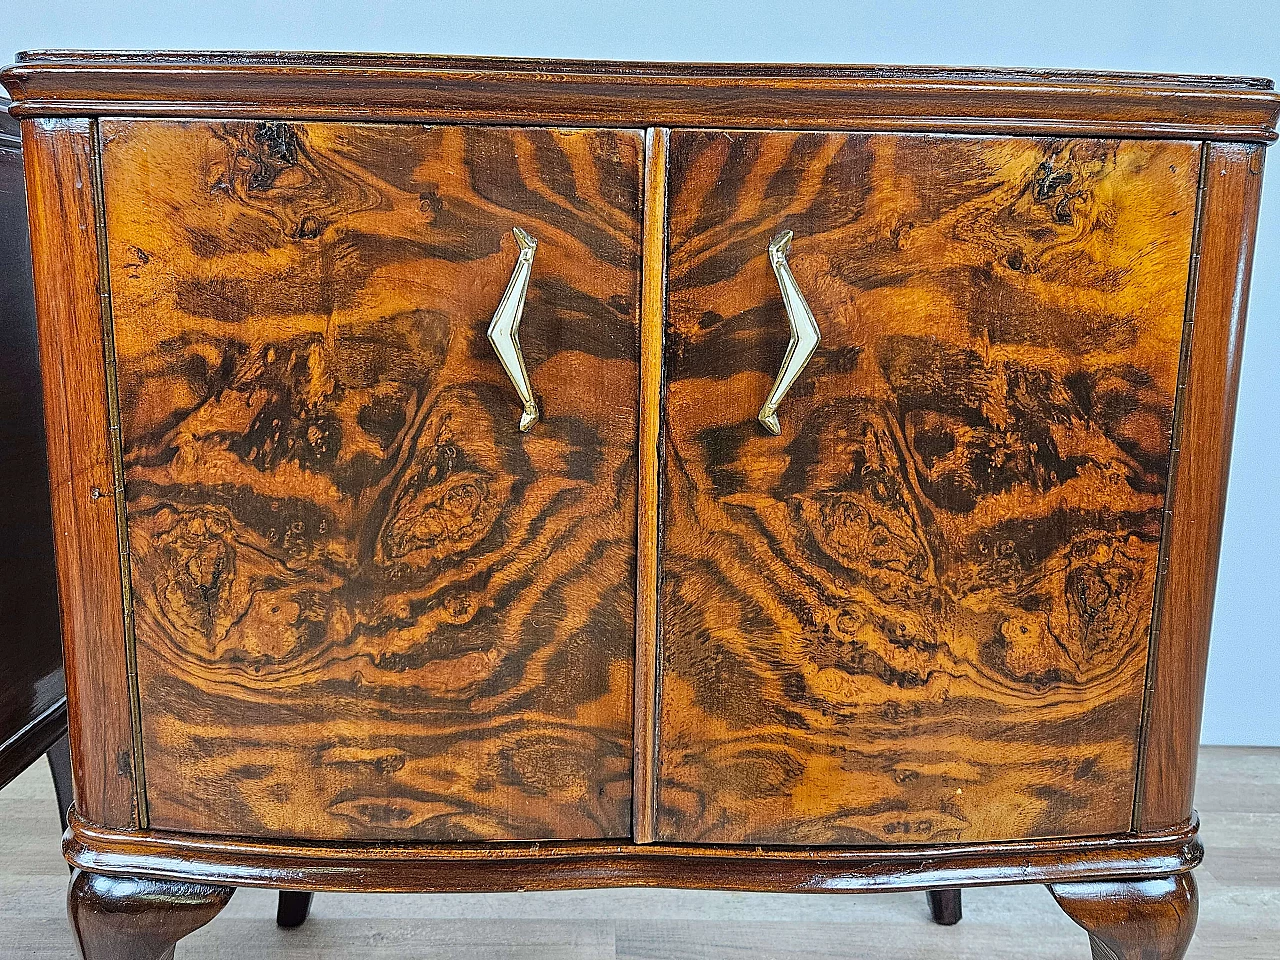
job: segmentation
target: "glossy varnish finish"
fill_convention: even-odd
[[[104,121],[102,163],[122,428],[140,701],[151,824],[168,829],[281,837],[445,840],[618,837],[630,835],[637,421],[637,351],[642,133],[228,122],[158,123]],[[522,435],[515,393],[484,334],[516,261],[511,229],[520,226],[539,240],[520,340],[544,419]]]
[[[102,874],[313,889],[482,890],[637,885],[851,891],[1047,881],[1104,956],[1176,957],[1195,918],[1189,872],[1201,858],[1189,793],[1199,707],[1261,144],[1272,140],[1279,99],[1266,80],[1021,70],[636,64],[294,54],[45,54],[27,55],[2,77],[26,123],[32,218],[80,806],[66,849],[76,866]],[[184,926],[164,911],[181,900],[196,923],[223,898],[218,890],[76,881],[88,921],[98,905],[146,921],[99,925],[86,951],[162,952]],[[522,341],[546,420],[518,436],[516,395],[481,337],[514,262],[511,226],[540,239]],[[781,408],[782,437],[766,436],[754,416],[782,357],[787,327],[764,247],[781,228],[796,232],[790,264],[823,329],[824,345]],[[127,503],[132,591],[121,590],[116,503]],[[128,488],[112,492],[111,422],[123,424]],[[107,208],[96,199],[94,145],[104,145]],[[135,670],[122,595],[137,598]],[[104,370],[119,349],[119,406]],[[145,767],[154,822],[133,787]]]
[[[93,52],[52,50],[24,54],[2,75],[20,114],[69,115],[191,116],[193,112],[268,118],[375,118],[438,122],[664,126],[904,130],[1055,135],[1208,138],[1272,141],[1279,99],[1268,79],[1105,72],[979,68],[606,62],[399,55],[345,55],[305,53]]]
[[[808,955],[816,960],[896,960],[904,955],[942,960],[1088,960],[1087,937],[1051,904],[1045,890],[1028,887],[966,891],[966,914],[958,928],[942,930],[928,924],[923,895],[823,898],[743,898],[734,894],[689,896],[679,890],[601,898],[570,895],[539,899],[532,906],[541,919],[532,937],[540,938],[548,920],[559,948],[531,945],[523,952],[560,958],[580,950],[584,903],[601,904],[622,921],[639,904],[645,917],[621,924],[616,939],[618,956],[698,960]],[[427,943],[450,960],[469,951],[489,957],[529,931],[518,924],[530,916],[530,903],[520,897],[439,898],[317,895],[317,920],[300,935],[268,936],[263,927],[274,901],[267,890],[236,892],[234,916],[216,919],[207,935],[184,940],[179,955],[253,956],[255,960],[292,960],[299,951],[361,957],[369,944],[390,943],[389,953],[409,952],[408,942]],[[1280,876],[1259,866],[1280,858],[1280,837],[1256,828],[1280,808],[1280,750],[1210,747],[1201,753],[1196,798],[1212,860],[1212,879],[1200,880],[1207,894],[1190,955],[1199,960],[1256,960],[1280,931],[1280,921],[1269,909],[1280,890]],[[11,791],[0,791],[0,820],[10,825],[0,841],[22,851],[4,867],[11,883],[48,883],[61,858],[46,816],[32,817],[26,807],[34,802],[44,809],[52,793],[40,771]],[[6,915],[5,946],[15,956],[43,957],[52,950],[50,929],[65,926],[56,897],[43,896]],[[605,957],[615,941],[606,917],[598,939]],[[743,906],[758,907],[754,922],[744,923]],[[484,943],[503,944],[485,953]]]
[[[285,843],[164,833],[105,830],[72,815],[72,831],[63,851],[79,869],[99,873],[149,876],[237,886],[276,886],[357,892],[456,892],[558,890],[618,886],[789,892],[862,892],[1115,878],[1159,878],[1189,871],[1204,857],[1195,822],[1166,833],[1014,842],[856,848],[766,848],[744,845],[606,843],[602,841],[442,845]]]
[[[1106,880],[1083,883],[1051,884],[1049,889],[1064,911],[1080,926],[1088,932],[1094,960],[1181,960],[1190,944],[1198,914],[1198,896],[1196,883],[1190,872],[1169,877],[1140,880]]]
[[[104,826],[133,827],[140,823],[135,792],[135,757],[116,505],[106,377],[99,261],[93,130],[90,121],[73,119],[24,121],[23,135],[47,437],[50,492],[56,551],[77,809]]]
[[[659,838],[672,841],[866,844],[1084,835],[1129,829],[1200,160],[1199,146],[1174,142],[1066,141],[676,131],[671,141],[659,748]],[[781,361],[788,327],[764,252],[773,234],[795,230],[791,266],[823,332],[823,344],[781,409],[782,437],[770,437],[754,419]]]
[[[68,912],[83,960],[173,960],[177,941],[210,921],[229,901],[235,891],[227,887],[150,879],[131,879],[97,875],[75,871],[68,894]]]
[[[1166,557],[1149,683],[1149,694],[1135,826],[1139,829],[1159,829],[1186,821],[1191,815],[1206,669],[1243,341],[1248,289],[1262,179],[1263,149],[1241,144],[1208,144],[1205,148],[1201,210],[1195,262],[1195,275],[1187,325],[1189,350],[1167,531]]]

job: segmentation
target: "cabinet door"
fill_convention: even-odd
[[[641,134],[627,132],[268,122],[116,122],[102,123],[102,164],[147,811],[153,828],[277,837],[447,840],[624,837],[630,817]],[[542,419],[522,433],[522,402],[485,334],[519,261],[514,227],[536,240],[518,341]]]
[[[1095,834],[1129,830],[1174,413],[1198,176],[1199,143],[789,133],[674,132],[670,152],[669,251],[658,772],[659,834],[664,840],[793,844],[946,842]],[[794,231],[788,266],[819,327],[822,343],[778,408],[778,437],[756,420],[788,348],[789,322],[767,248],[782,230]]]

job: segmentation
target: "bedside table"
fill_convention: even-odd
[[[1181,958],[1194,928],[1199,844],[1191,794],[1262,156],[1280,104],[1269,81],[1148,75],[874,67],[694,66],[387,56],[42,52],[24,56],[3,74],[25,133],[77,797],[65,853],[77,868],[69,904],[85,957],[165,956],[244,884],[300,890],[491,891],[630,885],[847,892],[1043,882],[1103,956]]]

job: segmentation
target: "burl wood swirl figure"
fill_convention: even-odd
[[[1125,832],[1129,825],[1183,327],[1199,159],[1196,143],[823,134],[674,132],[671,144],[662,580],[659,835],[669,840],[798,844],[937,842]],[[820,326],[823,344],[779,411],[781,437],[770,436],[755,419],[785,351],[788,325],[765,250],[783,228],[796,234],[789,264]]]
[[[102,123],[103,169],[142,727],[150,821],[153,828],[277,837],[443,840],[625,837],[630,832],[641,133],[239,122]],[[517,430],[521,404],[484,333],[516,263],[515,226],[539,241],[520,337],[543,418],[528,434]]]

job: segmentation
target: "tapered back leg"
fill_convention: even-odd
[[[961,889],[927,890],[927,895],[932,921],[937,924],[948,926],[958,923],[962,918]]]
[[[277,925],[282,928],[295,928],[303,924],[307,919],[312,899],[312,893],[296,891],[280,891],[277,909]]]

